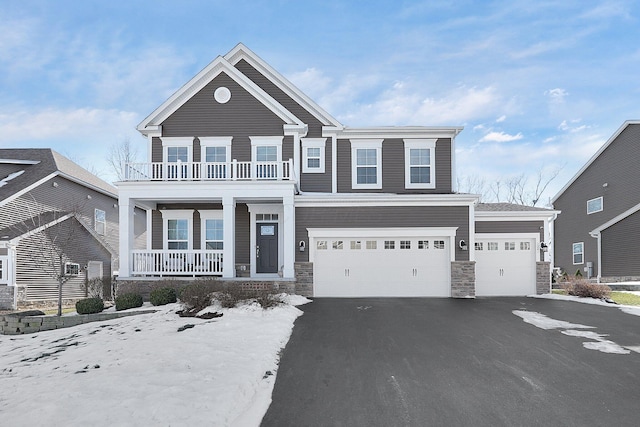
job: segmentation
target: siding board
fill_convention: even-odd
[[[602,231],[601,235],[602,247],[602,277],[636,277],[640,276],[640,249],[638,245],[638,236],[640,236],[640,212],[636,212],[623,220]]]
[[[469,241],[469,209],[465,206],[435,206],[433,207],[330,207],[296,208],[296,242],[303,240],[309,248],[309,242],[307,228],[371,228],[394,227],[458,227],[456,240],[463,239]],[[302,252],[296,251],[296,262],[308,262],[309,251]],[[468,251],[463,251],[456,246],[456,260],[468,260]]]

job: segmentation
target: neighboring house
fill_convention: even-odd
[[[640,121],[626,121],[613,135],[560,191],[552,200],[554,207],[562,212],[555,221],[554,256],[555,266],[572,275],[579,269],[584,276],[596,277],[603,282],[614,282],[628,280],[640,280],[640,247],[637,242],[640,235],[640,131]]]
[[[455,139],[462,127],[345,127],[241,43],[225,55],[214,60],[139,124],[138,129],[148,140],[148,161],[126,165],[124,180],[118,185],[120,214],[120,278],[134,280],[172,276],[218,276],[231,280],[272,281],[300,294],[318,296],[410,296],[471,297],[477,295],[521,295],[550,291],[549,263],[540,245],[547,240],[554,211],[500,204],[490,205],[478,204],[478,196],[455,193]],[[143,250],[133,249],[132,207],[139,206],[147,210],[147,247]]]
[[[116,189],[58,153],[50,149],[0,149],[0,308],[14,308],[18,305],[26,305],[58,299],[58,281],[55,276],[58,270],[54,265],[62,255],[66,275],[63,290],[64,300],[85,297],[85,279],[110,278],[117,267],[118,255],[118,210]],[[144,233],[144,221],[138,221],[138,225],[131,232],[138,237]]]

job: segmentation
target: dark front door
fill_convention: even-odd
[[[257,273],[278,273],[278,230],[277,223],[257,223],[256,244],[257,246],[256,251]]]

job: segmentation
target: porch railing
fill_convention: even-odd
[[[124,181],[190,181],[195,180],[218,181],[253,180],[294,180],[293,162],[291,159],[287,161],[275,162],[241,162],[235,161],[219,163],[197,162],[164,162],[142,163],[128,163],[124,165]]]
[[[8,284],[9,282],[8,274],[9,270],[9,257],[7,256],[0,256],[0,284]]]
[[[131,250],[132,260],[132,275],[187,275],[191,276],[206,275],[221,275],[223,271],[223,255],[222,250],[193,250],[189,251],[173,250]]]

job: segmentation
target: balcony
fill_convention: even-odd
[[[218,163],[194,162],[166,162],[144,163],[128,163],[124,165],[124,181],[220,181],[283,180],[294,181],[293,160],[286,161],[276,162],[239,162],[235,160],[230,162]]]
[[[132,271],[132,275],[137,276],[203,276],[222,275],[223,269],[223,250],[131,250]]]

